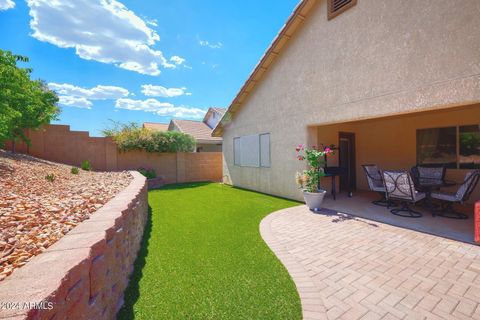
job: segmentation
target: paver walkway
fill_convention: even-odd
[[[327,211],[319,214],[311,212],[303,205],[272,213],[261,222],[260,229],[262,236],[289,271],[297,286],[302,302],[303,315],[305,319],[480,319],[480,247],[350,216]]]

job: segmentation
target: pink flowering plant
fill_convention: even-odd
[[[321,177],[325,176],[323,168],[325,164],[325,156],[334,152],[330,147],[323,147],[319,150],[314,147],[308,148],[301,144],[296,147],[296,158],[300,161],[307,161],[308,169],[301,172],[296,172],[296,182],[300,189],[304,191],[311,192],[315,193],[319,191],[318,188]]]

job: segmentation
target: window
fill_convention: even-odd
[[[240,138],[240,144],[241,148],[240,155],[241,166],[254,167],[259,167],[260,165],[259,150],[260,152],[259,141],[259,135],[247,135],[249,136],[244,136]]]
[[[449,168],[456,168],[456,127],[446,127],[448,128],[443,128],[421,129],[417,130],[417,163],[423,165],[444,165]]]
[[[240,138],[238,137],[236,138],[234,138],[234,165],[238,165],[239,166],[241,165],[240,156],[240,151],[241,153],[240,146]]]
[[[270,135],[271,134],[267,133],[265,134],[261,134],[260,137],[260,166],[263,167],[270,167]]]
[[[270,167],[270,133],[258,135],[258,134],[239,137],[233,138],[234,154],[234,165],[240,166],[251,167]]]
[[[459,139],[460,143],[459,152],[459,169],[480,169],[480,125],[471,125],[467,126],[459,126]]]
[[[348,9],[356,5],[357,4],[357,0],[328,0],[328,20],[330,20],[337,16]]]
[[[417,129],[417,164],[427,166],[434,166],[443,165],[449,168],[459,168],[463,169],[474,168],[480,168],[480,125],[468,125],[468,126],[422,129]]]

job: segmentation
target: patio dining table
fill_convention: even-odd
[[[443,187],[448,187],[456,185],[456,183],[452,181],[444,180],[440,179],[424,178],[419,178],[417,181],[417,185],[423,190],[421,191],[430,192],[433,190],[439,189]]]
[[[433,205],[432,201],[431,196],[432,191],[434,191],[444,187],[450,187],[456,185],[456,183],[455,182],[446,180],[429,178],[419,178],[416,182],[417,188],[421,190],[420,191],[424,192],[426,196],[425,198],[426,204],[428,208],[433,209]]]

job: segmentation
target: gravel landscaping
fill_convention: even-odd
[[[71,173],[71,166],[50,162],[28,156],[13,154],[0,149],[0,282],[34,256],[42,252],[58,240],[65,234],[96,211],[130,183],[132,176],[127,172],[89,172],[80,170],[78,174]]]

